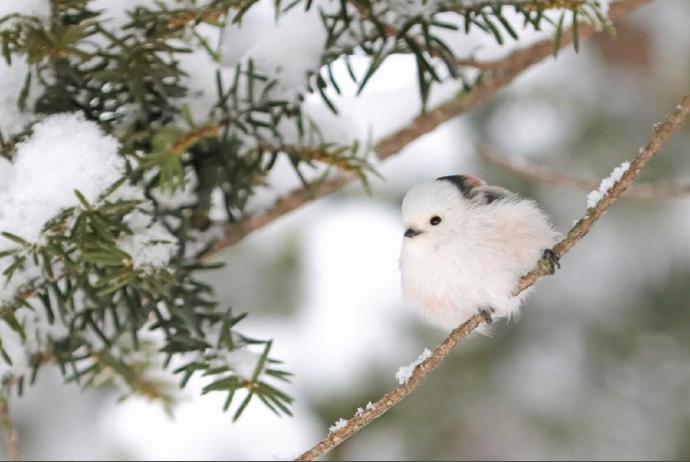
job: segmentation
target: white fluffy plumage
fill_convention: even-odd
[[[412,188],[405,196],[402,203],[403,218],[406,229],[400,260],[403,293],[406,299],[421,306],[427,318],[433,323],[445,328],[454,328],[481,310],[491,311],[493,318],[508,317],[516,313],[527,291],[514,298],[512,293],[521,276],[533,268],[545,251],[553,246],[558,236],[537,204],[501,188],[490,186],[474,176],[454,175],[422,183]]]

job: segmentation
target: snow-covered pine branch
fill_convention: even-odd
[[[412,122],[413,137],[403,128],[437,95],[459,92],[476,106],[520,72],[513,68],[498,70],[472,65],[476,52],[462,46],[488,38],[503,52],[516,47],[524,36],[556,38],[538,57],[609,23],[605,1],[552,2],[541,0],[479,2],[459,0],[416,2],[393,0],[367,2],[301,1],[282,3],[236,0],[135,1],[126,9],[105,0],[50,0],[43,2],[4,2],[0,7],[0,136],[1,252],[3,321],[0,325],[6,393],[35,380],[40,367],[55,363],[67,378],[86,386],[110,378],[132,392],[170,402],[173,394],[160,377],[175,377],[160,370],[166,367],[179,375],[182,386],[195,374],[208,376],[206,390],[226,393],[226,409],[244,392],[234,414],[238,417],[255,395],[276,413],[288,413],[292,398],[268,382],[290,377],[269,354],[273,343],[246,338],[235,329],[242,317],[217,304],[211,289],[196,278],[197,271],[213,268],[199,260],[213,244],[217,228],[241,221],[278,168],[291,168],[306,197],[333,179],[344,185],[340,172],[365,181],[371,171],[369,129],[353,129],[353,119],[342,112],[340,101],[363,94],[373,75],[394,55],[405,54],[414,58],[419,90],[418,103],[399,118],[400,139],[385,138],[376,147],[382,158],[470,106],[457,103],[445,111],[425,113]]]
[[[467,66],[481,70],[475,86],[469,91],[462,91],[436,105],[377,141],[374,145],[374,153],[380,162],[400,153],[410,144],[434,130],[444,123],[483,104],[528,69],[551,56],[555,50],[571,45],[574,39],[572,31],[566,30],[558,37],[548,38],[537,42],[525,48],[518,49],[499,59],[480,61],[474,59],[458,61],[458,65],[465,61]],[[253,213],[225,226],[224,233],[202,257],[209,258],[228,247],[234,245],[254,231],[295,210],[312,200],[327,196],[343,188],[359,176],[339,174],[326,179],[320,178],[310,184],[309,188],[299,187],[276,199],[272,205],[258,212]],[[627,0],[613,5],[609,13],[610,21],[618,20],[651,0]],[[593,26],[581,25],[578,33],[580,38],[584,38],[599,30]]]

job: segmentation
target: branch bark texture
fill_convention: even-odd
[[[455,329],[451,333],[434,351],[430,357],[415,368],[408,382],[390,391],[372,405],[348,420],[344,427],[331,433],[315,446],[299,456],[297,460],[304,461],[313,460],[328,452],[339,445],[393,407],[414,390],[429,373],[436,369],[455,346],[486,320],[482,314],[477,314]],[[654,133],[649,143],[641,149],[639,154],[631,163],[629,168],[596,205],[588,209],[583,217],[575,223],[564,238],[551,249],[559,257],[565,255],[589,232],[593,225],[632,183],[650,160],[658,154],[663,146],[678,128],[682,126],[690,112],[690,95],[684,97],[681,102],[660,124],[655,125]],[[546,258],[542,258],[531,272],[522,277],[513,293],[517,295],[533,285],[544,276],[552,273],[552,266]]]
[[[4,436],[4,444],[7,458],[11,461],[15,461],[20,459],[18,446],[19,444],[19,435],[9,410],[9,401],[8,397],[1,393],[0,398],[0,427],[2,428]]]

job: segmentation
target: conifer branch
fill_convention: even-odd
[[[340,90],[331,68],[335,60],[363,53],[373,59],[362,78],[349,67],[351,80],[362,90],[386,58],[401,53],[415,57],[420,98],[424,109],[432,87],[453,77],[472,90],[415,119],[409,126],[380,141],[376,150],[381,160],[396,154],[411,142],[455,116],[483,103],[529,66],[596,29],[610,26],[598,0],[547,0],[475,2],[476,10],[454,11],[465,30],[491,35],[500,46],[508,36],[519,39],[517,30],[556,26],[556,38],[492,63],[475,63],[481,77],[470,83],[461,63],[436,31],[462,27],[434,19],[449,12],[446,3],[433,3],[418,11],[375,1],[367,17],[359,17],[345,1],[338,12],[314,11],[303,21],[320,21],[326,32],[324,47],[307,46],[315,61],[304,62],[295,81],[277,69],[294,63],[280,58],[243,53],[233,70],[219,64],[223,53],[209,42],[222,36],[205,26],[233,27],[256,0],[219,0],[181,5],[139,5],[127,10],[127,23],[114,25],[106,12],[90,10],[88,0],[52,0],[49,4],[50,21],[40,14],[11,14],[0,17],[0,46],[5,64],[29,63],[22,85],[16,87],[16,107],[29,117],[0,138],[0,155],[11,159],[41,156],[45,151],[71,153],[57,161],[64,170],[42,172],[38,161],[17,184],[36,192],[51,174],[65,187],[54,204],[39,195],[22,202],[43,208],[15,220],[10,215],[0,222],[0,269],[5,283],[0,293],[4,321],[16,334],[1,340],[21,346],[32,358],[29,364],[15,363],[2,346],[1,359],[11,367],[2,384],[20,395],[45,363],[57,363],[65,379],[90,387],[100,382],[103,373],[125,381],[132,392],[154,398],[165,398],[143,374],[164,356],[191,359],[175,371],[182,387],[195,375],[212,380],[202,392],[224,392],[226,411],[240,391],[247,394],[234,414],[237,419],[254,396],[277,414],[290,414],[291,397],[259,378],[286,381],[290,375],[268,356],[272,344],[242,336],[234,327],[244,317],[217,303],[211,288],[195,277],[198,272],[218,266],[201,263],[193,231],[207,228],[211,207],[221,203],[227,221],[234,222],[280,158],[287,157],[305,187],[279,202],[275,208],[228,231],[240,237],[316,197],[329,194],[358,177],[366,185],[371,168],[355,141],[349,148],[324,140],[318,122],[302,110],[306,95],[319,93],[328,109],[338,110],[326,94]],[[238,372],[235,354],[251,353],[246,345],[266,345],[250,381]],[[138,338],[148,322],[165,340],[142,362],[133,353],[151,349]],[[180,59],[188,52],[204,58],[206,72],[215,70],[215,85],[195,86],[196,60]],[[309,185],[300,168],[326,165],[325,181]],[[561,8],[561,18],[572,18],[572,31],[542,12],[549,7]],[[165,200],[162,194],[188,186],[178,202]],[[40,127],[53,126],[69,136],[48,136]],[[301,3],[308,9],[312,3],[295,1],[283,9],[276,3],[276,15]],[[508,5],[524,23],[502,15]],[[110,160],[85,164],[93,153]],[[628,8],[613,6],[612,20]],[[47,325],[65,328],[55,337]],[[624,5],[641,5],[645,0],[628,0]],[[92,172],[91,179],[77,175],[82,172]],[[36,345],[29,348],[28,337],[36,339]]]
[[[481,105],[509,84],[517,77],[532,66],[553,55],[556,44],[555,38],[541,41],[525,49],[516,51],[504,59],[480,65],[485,69],[481,81],[468,93],[462,93],[437,107],[419,116],[411,123],[379,141],[374,148],[379,159],[384,160],[397,154],[414,141],[448,121]],[[302,188],[296,189],[280,198],[272,205],[260,213],[248,216],[232,224],[228,225],[223,237],[216,241],[203,258],[209,258],[224,249],[237,243],[249,234],[313,200],[327,196],[341,189],[358,177],[354,175],[341,175],[314,184],[308,189]],[[652,0],[623,0],[611,5],[609,17],[614,23]],[[584,24],[579,27],[579,35],[581,39],[589,36],[596,31],[594,27]],[[560,49],[572,43],[572,33],[566,32],[560,38],[557,44]]]
[[[315,446],[299,456],[296,460],[305,461],[314,460],[338,446],[393,407],[413,391],[428,374],[437,368],[454,347],[465,337],[487,320],[483,314],[476,314],[451,332],[449,336],[436,348],[431,356],[416,367],[408,381],[387,393],[383,397],[354,416],[341,428],[332,432]],[[589,231],[594,224],[633,182],[649,161],[659,153],[664,145],[678,128],[682,126],[690,112],[690,95],[684,97],[679,105],[659,124],[655,125],[652,138],[631,163],[628,169],[595,206],[588,209],[583,217],[572,227],[563,240],[556,244],[552,250],[559,258],[568,253]],[[544,276],[553,273],[553,267],[546,258],[542,258],[531,272],[522,278],[512,294],[516,296],[533,285]]]
[[[516,157],[510,158],[498,153],[492,146],[482,145],[477,147],[479,156],[487,162],[505,169],[528,180],[575,190],[589,191],[598,187],[600,182],[597,178],[580,176],[550,167],[537,164],[523,157]],[[690,194],[690,183],[684,182],[662,181],[656,181],[632,185],[621,197],[642,201],[648,201],[677,198]]]
[[[585,0],[535,0],[528,2],[521,0],[505,0],[500,3],[504,6],[511,6],[522,7],[535,10],[540,9],[544,10],[549,9],[574,9],[586,3]],[[460,5],[449,8],[451,10],[460,13],[464,13],[470,11],[479,11],[486,8],[495,8],[496,3],[495,0],[484,0],[470,3],[467,5]]]

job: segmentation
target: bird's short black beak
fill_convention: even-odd
[[[422,233],[421,231],[418,231],[412,228],[409,228],[405,231],[404,236],[407,238],[413,238],[418,235]]]

